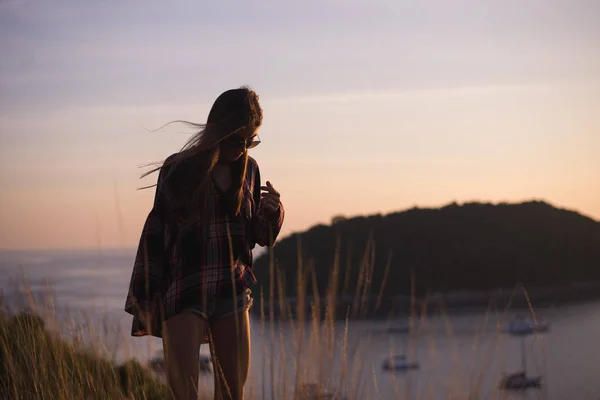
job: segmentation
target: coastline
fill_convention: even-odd
[[[400,295],[383,298],[377,308],[377,296],[370,296],[357,303],[352,295],[340,296],[335,300],[334,320],[355,319],[383,319],[401,316],[407,316],[411,314],[411,310],[417,314],[429,314],[442,313],[457,314],[488,311],[492,309],[504,311],[509,310],[516,310],[520,311],[548,307],[558,307],[600,300],[600,282],[582,282],[559,287],[543,287],[523,290],[519,289],[498,289],[491,291],[467,291],[443,293],[434,293],[424,297],[412,297],[408,295]],[[275,319],[282,320],[298,317],[298,298],[294,296],[286,296],[282,305],[279,300],[275,300],[273,312]],[[324,317],[328,300],[324,295],[316,299],[312,296],[304,299],[304,315],[309,316],[312,310],[318,306],[319,315]],[[268,317],[271,312],[270,302],[266,300],[261,304],[260,299],[255,299],[255,303],[250,312],[254,317],[263,314]]]

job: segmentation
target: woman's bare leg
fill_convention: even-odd
[[[215,382],[215,400],[244,400],[244,387],[248,377],[250,361],[250,328],[248,311],[244,310],[234,315],[210,322],[211,339]]]
[[[163,331],[163,347],[167,381],[171,394],[171,400],[196,400],[197,396],[199,373],[199,353],[201,341],[207,326],[207,321],[197,314],[188,311],[183,312],[166,320]]]

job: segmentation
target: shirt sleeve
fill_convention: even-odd
[[[134,263],[126,304],[126,311],[133,313],[141,309],[146,310],[153,308],[154,304],[160,294],[164,271],[168,262],[165,245],[165,204],[163,191],[165,172],[161,168],[158,178],[153,206],[145,221],[140,238]]]

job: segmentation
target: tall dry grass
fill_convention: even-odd
[[[344,315],[335,315],[340,312],[338,301],[350,286],[350,264],[345,265],[344,281],[339,280],[342,270],[340,263],[341,242],[338,238],[325,294],[321,297],[313,260],[303,258],[302,243],[298,237],[297,248],[296,292],[295,307],[283,291],[287,268],[277,264],[272,251],[269,252],[269,287],[268,300],[261,290],[259,299],[260,335],[264,338],[262,352],[271,356],[263,359],[262,375],[263,398],[282,399],[292,398],[305,399],[319,398],[338,399],[389,399],[389,390],[384,393],[378,381],[379,366],[363,362],[371,344],[381,338],[368,334],[361,346],[350,342],[349,330],[354,319],[368,320],[370,313],[379,309],[384,301],[383,293],[392,263],[393,254],[387,255],[381,287],[373,291],[371,285],[375,264],[375,244],[372,234],[365,245],[351,304]],[[466,361],[456,352],[453,359],[458,385],[449,385],[448,392],[438,398],[440,392],[433,389],[442,382],[430,382],[424,387],[415,383],[402,371],[391,372],[395,399],[416,399],[453,398],[474,400],[481,399],[512,399],[512,393],[484,387],[484,381],[491,365],[506,360],[498,360],[494,350],[501,345],[506,336],[500,329],[507,320],[514,300],[519,294],[526,299],[531,317],[536,322],[537,315],[524,287],[517,283],[505,306],[498,306],[491,298],[485,313],[485,323],[475,332],[473,347],[480,349],[478,365],[470,371]],[[400,350],[390,346],[388,355],[393,356],[398,352],[406,355],[409,360],[416,360],[416,343],[418,335],[429,336],[429,350],[433,355],[436,351],[435,339],[426,332],[430,317],[443,317],[446,336],[451,341],[455,338],[450,317],[441,298],[437,299],[436,316],[427,315],[432,299],[415,297],[416,283],[412,272],[410,302],[407,310],[399,310],[408,323],[408,347]],[[292,348],[285,348],[284,329],[275,329],[281,321],[286,321],[292,332]],[[491,343],[481,347],[483,332],[493,331]],[[291,380],[285,371],[289,363],[293,364]],[[388,320],[399,320],[390,313]],[[267,387],[265,376],[269,377],[270,386]],[[371,292],[377,292],[375,300]],[[265,398],[264,392],[272,394]]]
[[[257,378],[248,383],[247,399],[387,399],[378,380],[380,366],[363,362],[370,343],[381,338],[369,335],[361,346],[349,342],[353,318],[368,316],[369,311],[381,306],[384,282],[374,305],[370,303],[371,279],[374,268],[374,244],[371,239],[366,245],[352,305],[343,316],[336,315],[339,287],[348,288],[348,273],[340,283],[340,241],[337,246],[335,261],[331,268],[325,297],[321,299],[313,262],[302,259],[301,242],[298,243],[297,296],[294,310],[284,292],[285,268],[278,265],[271,251],[269,266],[270,291],[267,295],[261,290],[256,291],[255,307],[259,307],[261,345],[252,352],[261,352],[263,361]],[[23,285],[24,306],[19,310],[11,310],[3,304],[0,319],[0,399],[163,399],[166,395],[166,388],[161,379],[148,367],[132,360],[120,365],[111,359],[107,335],[97,331],[88,323],[61,321],[46,310],[55,311],[53,298],[34,299],[28,287]],[[448,395],[459,399],[510,398],[508,393],[489,394],[482,385],[486,371],[485,365],[492,363],[492,352],[488,350],[480,356],[482,366],[470,378],[468,387],[453,388]],[[408,349],[402,349],[410,359],[415,357],[415,339],[424,332],[429,320],[426,310],[427,300],[414,297],[414,278],[409,315]],[[414,384],[406,375],[391,373],[395,399],[432,399],[437,382],[429,382],[425,387]],[[54,323],[71,332],[76,324],[92,341],[77,340],[77,335],[64,335],[49,327]],[[454,337],[451,321],[441,302],[438,308],[445,319],[447,337]],[[199,398],[212,398],[212,387],[203,387]],[[464,367],[458,354],[455,359],[457,374]],[[498,311],[490,305],[488,314],[498,316]],[[435,353],[435,344],[432,338],[429,351]],[[387,272],[391,264],[391,254],[385,267]],[[398,350],[390,346],[390,356]],[[285,321],[286,329],[280,328],[281,321]],[[265,309],[266,300],[272,306]],[[280,281],[276,292],[275,280]],[[503,311],[505,317],[510,304]],[[273,304],[279,308],[276,315]],[[285,337],[291,331],[292,338]],[[480,340],[476,333],[474,341]]]

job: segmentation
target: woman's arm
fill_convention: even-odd
[[[255,166],[254,189],[253,195],[255,204],[258,204],[258,208],[256,213],[252,219],[252,230],[254,242],[259,245],[272,247],[275,243],[283,224],[285,213],[285,211],[282,203],[279,203],[279,207],[274,211],[269,211],[264,205],[261,200],[261,181],[260,172],[258,166]]]

